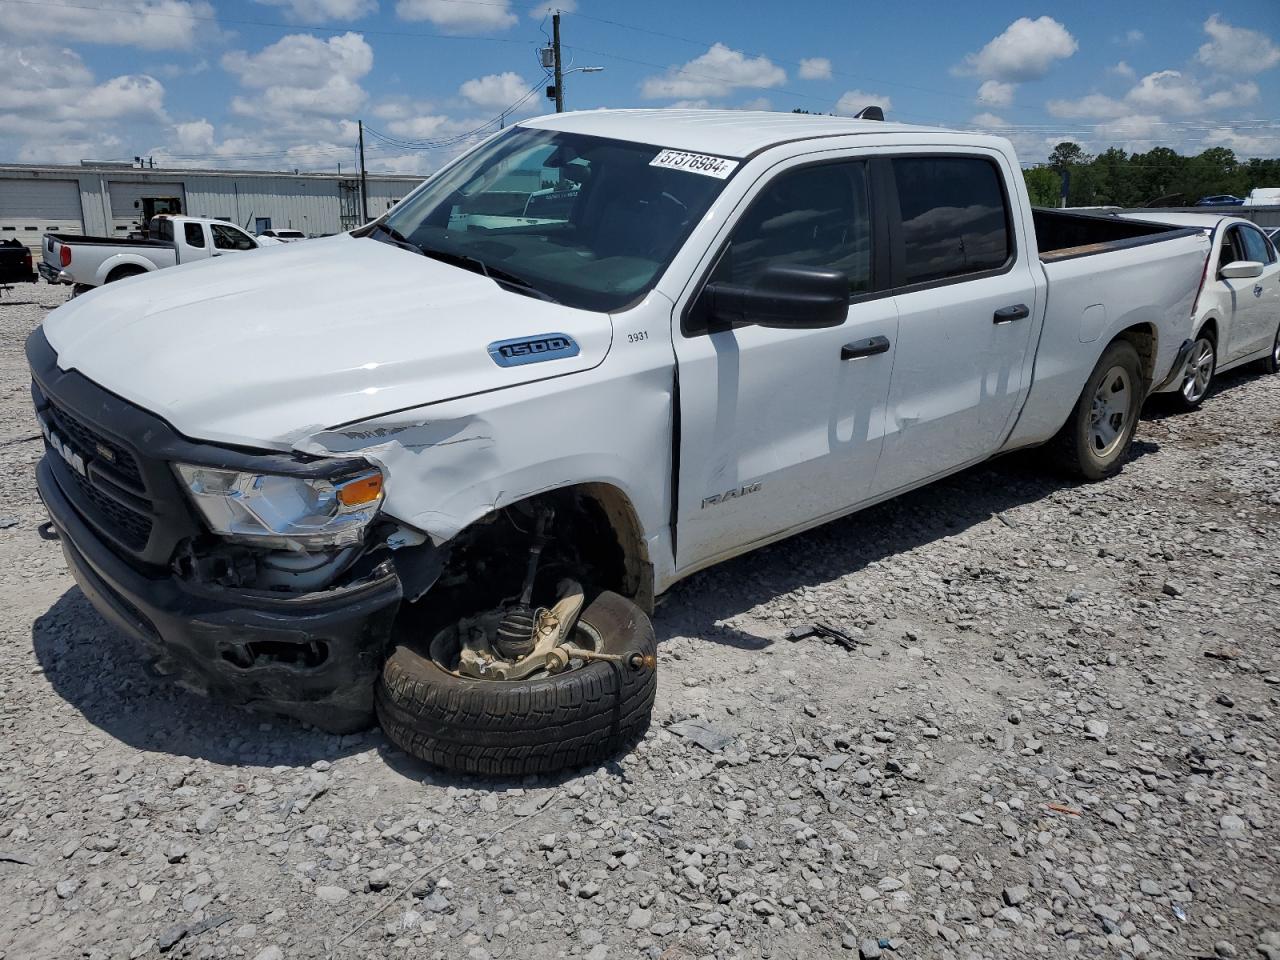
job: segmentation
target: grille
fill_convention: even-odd
[[[71,441],[73,447],[88,460],[92,460],[127,487],[141,493],[145,489],[138,460],[127,448],[99,433],[53,402],[49,401],[50,426]]]
[[[69,467],[62,473],[72,478],[80,494],[92,509],[91,518],[129,549],[140,552],[146,547],[152,530],[152,518],[128,508],[100,490],[90,481],[81,476]]]

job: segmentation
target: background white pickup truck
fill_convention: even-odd
[[[50,439],[38,482],[73,571],[98,609],[218,693],[342,729],[365,721],[376,677],[378,712],[391,737],[415,755],[458,769],[513,774],[595,761],[641,732],[652,702],[653,634],[641,609],[690,572],[924,484],[1004,451],[1051,442],[1061,464],[1094,480],[1121,468],[1147,394],[1181,376],[1209,242],[1202,230],[1032,209],[1011,144],[995,137],[833,117],[672,110],[587,112],[523,121],[456,160],[372,226],[220,267],[188,266],[56,309],[28,342],[37,409]],[[512,208],[512,184],[534,184],[554,198],[536,217],[473,218]]]
[[[163,215],[150,220],[146,238],[101,237],[51,233],[45,235],[42,248],[43,256],[38,272],[49,282],[92,287],[163,268],[276,244],[275,240],[263,241],[224,221],[214,219]]]

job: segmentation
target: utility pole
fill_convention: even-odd
[[[564,106],[560,35],[560,14],[557,10],[553,15],[552,19],[553,31],[553,45],[555,98],[556,113],[564,112]]]
[[[362,223],[367,223],[369,219],[367,205],[367,191],[366,168],[364,148],[363,126],[362,121],[358,121],[359,139],[361,209],[362,213]]]

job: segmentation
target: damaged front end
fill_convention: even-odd
[[[381,515],[381,474],[366,461],[246,451],[190,441],[152,414],[105,391],[76,372],[59,370],[52,348],[38,329],[28,341],[33,399],[47,448],[37,470],[38,487],[73,574],[87,597],[108,620],[146,645],[158,670],[219,699],[288,715],[337,733],[359,729],[373,723],[372,692],[403,598],[419,598],[439,575],[447,555],[420,534]]]

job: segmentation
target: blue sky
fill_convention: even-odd
[[[1161,145],[1186,153],[1226,145],[1242,156],[1280,156],[1280,2],[1239,0],[1227,6],[1190,0],[1082,2],[1033,7],[1017,2],[838,3],[833,0],[634,2],[560,0],[565,58],[573,67],[604,66],[603,73],[573,73],[566,82],[567,108],[688,105],[851,113],[869,102],[882,103],[891,119],[996,131],[1012,138],[1025,162],[1041,161],[1056,141],[1073,138],[1094,151],[1117,145],[1140,152]],[[543,7],[523,0],[0,0],[0,161],[57,162],[153,155],[160,164],[255,168],[349,169],[354,157],[355,120],[367,124],[370,171],[427,173],[507,114],[513,119],[549,110],[536,53],[551,29]]]

